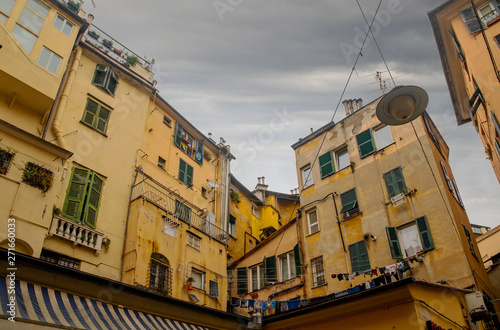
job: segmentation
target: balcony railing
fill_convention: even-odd
[[[342,213],[342,216],[343,220],[346,220],[356,216],[360,214],[360,211],[359,206],[357,206],[353,208]]]
[[[53,218],[51,227],[49,233],[50,236],[54,235],[73,242],[73,246],[81,245],[89,248],[94,250],[97,256],[101,251],[102,243],[104,234],[91,229],[73,221],[55,215]]]
[[[190,226],[195,228],[217,241],[223,244],[227,244],[228,235],[227,232],[220,228],[207,219],[191,211],[186,205],[149,184],[143,181],[133,187],[131,201],[132,201],[138,198],[142,198],[162,209],[169,214],[173,215],[174,217]]]

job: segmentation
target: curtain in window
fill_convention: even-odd
[[[415,225],[399,230],[403,241],[404,251],[405,249],[406,258],[417,254],[417,252],[421,251],[422,247],[420,241],[420,236],[418,231],[416,225]]]

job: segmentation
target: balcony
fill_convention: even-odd
[[[131,202],[138,198],[142,198],[160,208],[176,219],[185,223],[191,227],[193,227],[204,233],[208,236],[221,243],[226,245],[228,240],[228,233],[214,224],[215,220],[210,221],[210,215],[205,218],[193,212],[184,204],[180,201],[170,196],[144,181],[142,181],[133,187]]]
[[[73,242],[74,247],[81,245],[89,248],[95,251],[96,256],[100,254],[103,241],[104,234],[101,233],[70,220],[55,215],[53,218],[51,227],[49,231],[49,238],[53,235]]]

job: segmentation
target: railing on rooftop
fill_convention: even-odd
[[[151,72],[154,60],[150,61],[140,56],[116,40],[93,24],[90,27],[85,41],[90,44],[99,49],[106,54],[126,67],[130,67],[136,64]]]
[[[210,221],[193,212],[184,204],[178,200],[169,196],[165,193],[143,181],[133,187],[131,201],[132,201],[138,198],[142,198],[162,209],[169,214],[174,215],[176,218],[192,227],[193,227],[204,233],[215,240],[223,244],[227,244],[228,233],[217,226]]]

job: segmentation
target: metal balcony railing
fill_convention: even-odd
[[[73,242],[73,246],[81,245],[94,250],[96,255],[100,255],[104,234],[101,233],[89,228],[71,220],[66,219],[60,216],[54,215],[49,233],[49,236],[54,235]]]
[[[162,209],[169,214],[173,215],[177,219],[197,229],[217,241],[223,244],[227,244],[228,236],[227,232],[217,226],[211,221],[209,221],[209,217],[205,218],[195,213],[187,206],[178,200],[167,195],[166,193],[143,181],[134,186],[132,192],[131,201],[132,201],[138,198],[142,198]]]

